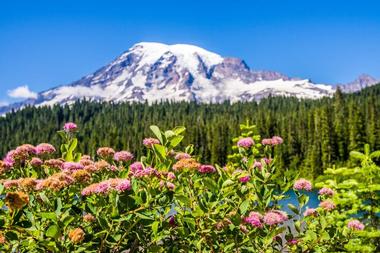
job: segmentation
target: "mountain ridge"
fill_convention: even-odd
[[[333,95],[335,91],[334,86],[314,83],[308,79],[293,78],[275,71],[251,70],[243,59],[231,57],[223,57],[217,54],[193,45],[181,44],[168,45],[154,42],[141,42],[134,45],[110,63],[70,84],[57,86],[39,93],[36,99],[29,99],[22,102],[0,108],[0,113],[3,114],[13,109],[19,109],[27,105],[39,106],[59,104],[69,104],[82,99],[94,101],[133,102],[151,102],[167,100],[174,101],[195,101],[203,103],[218,103],[228,100],[232,102],[259,100],[268,96],[295,96],[299,98],[310,98],[314,99]],[[354,92],[376,83],[376,79],[366,75],[361,75],[358,79],[346,85],[341,85],[343,92]]]

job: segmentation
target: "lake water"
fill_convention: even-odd
[[[287,211],[285,212],[291,213],[291,212],[287,205],[290,203],[297,207],[299,206],[298,203],[296,195],[293,190],[290,191],[285,194],[290,197],[289,198],[279,201],[279,204],[282,205],[282,210]],[[302,192],[306,195],[309,196],[309,200],[306,206],[310,208],[314,208],[318,207],[320,200],[319,202],[318,195],[318,191],[313,191],[309,192],[305,191],[306,192]]]

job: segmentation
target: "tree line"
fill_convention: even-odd
[[[108,146],[118,150],[129,150],[139,157],[143,151],[142,138],[152,135],[148,127],[153,124],[157,125],[162,129],[170,129],[181,124],[187,128],[183,145],[193,143],[201,162],[225,164],[227,155],[231,153],[230,146],[233,137],[238,135],[239,124],[248,121],[258,126],[259,133],[263,138],[275,135],[283,137],[285,143],[276,148],[277,166],[283,170],[299,171],[303,175],[311,177],[321,175],[324,169],[336,165],[340,166],[349,165],[349,152],[353,150],[361,151],[365,143],[369,144],[372,150],[380,150],[380,84],[353,94],[344,94],[338,89],[334,96],[315,100],[290,97],[270,97],[257,102],[250,102],[211,104],[200,104],[193,102],[162,102],[153,104],[143,103],[98,103],[86,101],[77,102],[72,105],[34,108],[28,107],[22,110],[10,113],[0,119],[0,155],[4,156],[7,151],[23,143],[37,144],[48,140],[57,147],[60,141],[56,131],[60,129],[65,122],[72,121],[77,123],[80,129],[78,136],[80,152],[95,155],[97,147]]]

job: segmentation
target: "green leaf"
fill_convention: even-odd
[[[222,188],[235,184],[234,183],[234,181],[230,180],[232,179],[227,179],[224,183],[223,181]]]
[[[235,245],[234,241],[233,243],[228,244],[230,245],[225,246],[223,250],[226,252],[228,252],[228,250],[233,249]]]
[[[15,232],[11,231],[9,231],[5,233],[5,237],[10,241],[14,241],[18,240],[18,236]]]
[[[76,148],[77,146],[78,141],[77,138],[76,138],[72,139],[72,140],[69,147],[68,152],[72,153]]]
[[[292,204],[289,203],[288,206],[291,211],[298,215],[299,213],[299,211],[297,207]]]
[[[57,134],[65,141],[66,141],[66,135],[65,131],[61,130],[56,132],[58,133]]]
[[[136,216],[140,217],[141,219],[148,220],[155,220],[153,218],[140,213],[136,213]]]
[[[56,213],[52,212],[42,212],[38,215],[40,215],[40,217],[50,220],[57,221],[57,217]]]
[[[183,195],[176,195],[175,198],[176,198],[186,206],[190,205],[190,200],[187,196]]]
[[[247,199],[241,203],[239,208],[240,208],[241,215],[242,213],[243,215],[247,212],[250,202],[250,201],[251,200]]]
[[[218,190],[218,188],[216,182],[212,179],[208,177],[204,177],[202,181],[203,181],[204,185],[210,190],[214,192]]]
[[[357,151],[351,151],[350,154],[351,157],[359,160],[364,160],[366,156],[362,153]]]
[[[156,222],[153,222],[151,226],[152,228],[153,233],[156,237],[157,236],[158,228],[160,222],[158,221],[154,221]]]
[[[66,216],[62,221],[64,225],[65,229],[68,225],[71,225],[69,224],[75,220],[76,219],[72,216]]]
[[[185,150],[185,153],[190,154],[192,154],[194,150],[194,145],[191,144],[187,146]]]
[[[166,138],[167,139],[168,139],[176,135],[175,132],[174,132],[170,130],[167,131],[166,130],[164,134]]]
[[[56,238],[59,236],[59,229],[58,225],[54,225],[56,224],[52,225],[47,229],[46,234],[47,237]]]
[[[154,148],[162,159],[166,159],[166,152],[165,147],[159,144],[154,144]]]
[[[155,136],[159,139],[161,144],[163,144],[163,140],[161,132],[159,128],[158,127],[158,126],[153,125],[151,126],[150,127],[151,131],[153,132]]]
[[[185,137],[183,136],[178,136],[174,137],[172,140],[171,138],[170,144],[172,148],[173,146],[173,148],[179,145],[183,139]]]
[[[184,132],[186,129],[184,126],[179,126],[177,127],[176,127],[172,130],[174,131],[176,135],[178,135]]]
[[[81,160],[82,154],[80,153],[76,153],[74,157],[74,161],[77,162],[79,162]]]
[[[376,158],[380,158],[380,149],[379,151],[375,151],[370,154],[370,157],[371,159]]]

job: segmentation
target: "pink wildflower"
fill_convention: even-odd
[[[261,141],[262,145],[272,145],[272,139],[267,139],[269,138],[265,139],[264,139]]]
[[[2,186],[3,185],[5,189],[9,189],[14,187],[18,187],[19,183],[19,179],[15,179],[11,180],[11,179],[9,180],[5,180],[2,182]]]
[[[130,165],[130,170],[131,174],[134,174],[139,172],[143,170],[143,166],[141,162],[135,162]]]
[[[269,145],[273,146],[278,145],[283,143],[283,139],[281,137],[277,136],[273,136],[273,137],[269,139],[270,138],[266,139],[263,139],[261,143],[263,144],[261,145]]]
[[[249,148],[255,144],[253,139],[250,137],[245,137],[247,138],[243,138],[238,141],[237,144],[238,147],[247,148]]]
[[[348,222],[347,226],[349,229],[356,230],[363,230],[365,227],[363,223],[362,223],[358,220],[350,220],[352,221]]]
[[[115,189],[119,192],[123,192],[127,190],[130,190],[131,188],[131,184],[129,180],[127,179],[120,179],[120,180],[116,186]]]
[[[143,145],[149,148],[151,148],[155,145],[153,144],[160,144],[160,141],[158,139],[152,138],[145,138],[143,141]]]
[[[169,172],[167,176],[167,179],[171,181],[176,179],[176,177],[174,173],[173,172]]]
[[[46,161],[45,160],[45,165],[46,165],[52,168],[61,169],[63,167],[63,163],[65,163],[61,160],[57,159],[51,159]]]
[[[243,218],[244,222],[248,223],[253,226],[258,228],[262,228],[263,226],[262,221],[263,217],[260,213],[254,212],[250,212],[248,217]]]
[[[71,172],[78,170],[80,170],[84,168],[84,167],[81,163],[73,162],[64,162],[63,165],[63,170]]]
[[[312,186],[311,182],[305,179],[302,178],[296,181],[295,182],[293,187],[294,189],[299,191],[302,190],[310,191],[312,190]]]
[[[321,188],[318,193],[319,193],[319,195],[333,196],[334,195],[334,191],[330,188],[324,187],[325,188]]]
[[[285,212],[277,210],[272,210],[274,211],[270,211],[265,214],[263,220],[265,224],[269,225],[273,225],[284,222],[285,221],[288,219],[287,215]]]
[[[31,159],[30,164],[34,167],[38,167],[42,165],[43,163],[43,161],[39,158],[35,157]]]
[[[12,155],[14,159],[16,159],[20,161],[24,161],[30,156],[35,154],[36,152],[36,150],[34,146],[29,144],[23,144],[15,149]]]
[[[73,132],[77,130],[77,126],[76,124],[72,122],[67,122],[69,123],[65,123],[64,128],[63,126],[64,131],[69,132]]]
[[[3,161],[3,162],[5,166],[5,167],[9,168],[14,166],[15,162],[14,154],[15,152],[16,151],[12,150],[8,152],[5,157]]]
[[[277,136],[273,136],[272,139],[272,145],[278,145],[283,143],[283,139],[281,137]]]
[[[38,155],[42,155],[51,154],[55,152],[56,151],[55,147],[50,144],[46,143],[42,143],[36,146],[36,154]]]
[[[299,242],[299,240],[295,238],[289,240],[286,242],[290,245],[297,245]]]
[[[212,173],[216,172],[216,170],[214,166],[210,165],[201,165],[198,170],[201,173]]]
[[[121,152],[116,152],[114,155],[114,159],[115,161],[124,162],[130,161],[134,158],[133,154],[127,151],[119,151]]]
[[[191,158],[191,155],[190,155],[186,153],[180,152],[181,153],[177,153],[175,157],[176,160],[186,159]]]
[[[263,160],[265,163],[265,164],[269,165],[272,161],[272,159],[268,158],[264,157],[266,158],[263,158]]]
[[[102,147],[97,150],[97,155],[98,155],[103,158],[110,158],[114,156],[115,152],[112,148],[106,147]]]
[[[166,185],[169,190],[173,191],[175,189],[175,185],[174,184],[170,182],[166,182]]]
[[[303,214],[305,216],[316,216],[318,214],[316,209],[312,208],[308,208],[308,210],[307,208]]]
[[[328,211],[330,211],[334,209],[335,209],[336,206],[335,205],[331,200],[324,200],[326,201],[322,201],[319,205],[319,206]]]
[[[137,171],[134,173],[132,173],[133,176],[137,178],[148,177],[153,176],[160,177],[160,176],[159,172],[155,169],[151,167],[147,167],[147,168]]]
[[[241,183],[245,183],[249,181],[250,180],[250,176],[247,175],[247,176],[240,177],[239,180]]]
[[[262,163],[258,161],[255,161],[253,165],[253,167],[258,168],[260,171],[262,168]]]

